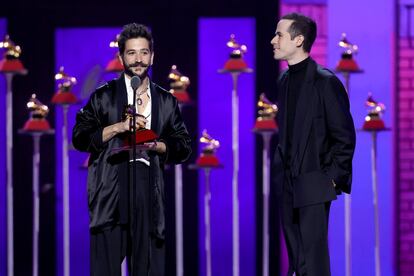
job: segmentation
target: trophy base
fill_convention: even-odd
[[[366,130],[381,130],[385,129],[385,124],[383,120],[371,120],[369,121],[365,121],[363,125],[363,129]]]
[[[115,57],[115,58],[108,62],[108,63],[105,69],[106,72],[115,72],[113,73],[121,72],[125,69],[117,57]]]
[[[43,119],[29,119],[25,124],[23,128],[23,131],[30,132],[41,132],[48,131],[51,129],[49,124],[47,120]]]
[[[336,71],[343,72],[357,72],[361,70],[355,60],[351,58],[352,59],[341,59],[338,63],[335,69]]]
[[[157,139],[158,137],[158,135],[154,132],[151,130],[147,129],[143,129],[141,130],[137,130],[135,134],[135,144],[142,144],[144,143],[153,141]],[[124,140],[124,146],[127,147],[131,147],[133,146],[130,141],[129,137],[126,137]]]
[[[185,104],[190,102],[190,99],[188,94],[187,91],[183,90],[175,90],[174,92],[173,90],[173,95],[175,96],[179,103]]]
[[[205,155],[203,154],[197,159],[196,164],[197,166],[202,167],[216,167],[220,165],[218,158],[214,155]]]
[[[275,120],[271,119],[267,119],[263,120],[256,120],[255,127],[254,125],[254,130],[258,132],[263,131],[276,131],[278,128],[276,123]]]
[[[52,99],[52,103],[55,104],[74,104],[78,102],[78,100],[76,96],[71,92],[70,91],[66,92],[62,91],[57,91],[59,92],[55,93]]]
[[[224,66],[224,68],[225,70],[234,71],[244,70],[248,68],[248,66],[246,62],[241,58],[229,58],[231,59],[227,60]]]
[[[0,72],[9,73],[22,73],[26,72],[26,70],[23,65],[21,61],[17,59],[15,59],[9,60],[5,58],[0,61]]]

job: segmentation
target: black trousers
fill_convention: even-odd
[[[312,205],[299,208],[293,208],[293,198],[292,181],[286,178],[283,188],[283,192],[281,206],[281,213],[282,227],[288,253],[289,263],[289,267],[288,276],[293,275],[293,271],[298,276],[327,276],[331,275],[330,268],[330,262],[328,244],[328,222],[329,218],[330,202]]]
[[[154,238],[150,232],[150,207],[149,186],[150,180],[149,167],[141,162],[137,162],[136,167],[136,175],[137,179],[135,186],[128,185],[124,182],[119,188],[120,198],[120,217],[129,217],[128,223],[115,225],[102,231],[91,233],[90,242],[90,276],[121,276],[121,265],[123,260],[127,257],[129,276],[165,276],[165,248],[164,241]],[[130,166],[130,178],[132,175],[132,166]]]

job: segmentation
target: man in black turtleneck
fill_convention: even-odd
[[[280,209],[282,226],[289,257],[289,275],[325,276],[331,275],[327,235],[330,204],[342,192],[350,193],[352,178],[352,161],[355,145],[355,131],[347,94],[342,84],[332,72],[317,65],[309,55],[313,43],[316,37],[316,24],[312,19],[297,13],[284,15],[278,23],[275,35],[271,42],[276,60],[286,60],[290,68],[281,75],[278,82],[279,104],[278,122],[279,126],[279,143],[273,164],[274,176],[273,181],[276,187]]]

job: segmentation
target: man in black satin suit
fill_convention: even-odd
[[[356,141],[353,120],[351,116],[348,96],[342,84],[332,72],[319,66],[309,55],[312,45],[315,40],[317,28],[313,20],[300,14],[294,13],[283,16],[278,25],[272,42],[275,60],[286,60],[289,68],[280,77],[278,82],[279,106],[278,120],[279,126],[279,143],[273,164],[274,180],[280,205],[281,221],[289,258],[289,276],[296,272],[296,275],[319,276],[331,275],[328,245],[328,225],[330,204],[341,192],[350,193],[352,178],[352,160]]]
[[[92,276],[121,276],[121,262],[127,257],[130,276],[165,276],[165,233],[163,169],[166,162],[175,163],[185,162],[191,152],[189,135],[181,117],[177,101],[173,95],[150,80],[148,70],[153,63],[154,55],[152,34],[146,26],[133,23],[124,26],[118,41],[120,60],[124,67],[124,72],[118,79],[111,81],[100,87],[92,94],[87,104],[78,112],[73,130],[73,144],[76,149],[91,153],[88,168],[88,201],[90,220],[90,268]],[[122,119],[126,105],[131,105],[135,99],[137,105],[136,128],[152,129],[158,136],[157,141],[145,143],[140,146],[139,156],[132,158],[129,154],[117,153],[116,149],[123,147],[125,135],[131,132],[131,119]],[[130,79],[137,75],[141,81],[134,100]],[[136,173],[135,182],[131,182],[134,168]],[[136,166],[131,165],[136,158]]]

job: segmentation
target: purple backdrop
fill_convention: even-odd
[[[56,30],[55,46],[56,52],[56,63],[55,70],[58,71],[60,66],[64,66],[67,73],[77,78],[78,84],[73,88],[73,92],[81,99],[82,104],[71,106],[68,113],[68,126],[69,144],[71,140],[71,131],[75,122],[76,112],[84,105],[95,88],[106,80],[116,77],[116,75],[105,73],[104,69],[108,61],[114,57],[116,50],[109,48],[109,42],[114,39],[120,28],[67,28]],[[69,150],[70,217],[71,275],[89,275],[89,236],[87,202],[87,170],[80,168],[88,155],[74,150]],[[63,275],[63,215],[62,142],[62,130],[59,126],[63,125],[62,107],[57,107],[56,118],[56,180],[57,192],[56,196],[57,224],[57,275]]]
[[[221,146],[218,150],[218,156],[225,168],[214,170],[211,175],[211,228],[212,274],[216,276],[225,276],[232,275],[232,123],[231,107],[232,81],[230,74],[218,74],[217,70],[221,68],[229,57],[229,48],[225,45],[231,34],[235,34],[237,41],[248,46],[248,52],[244,58],[251,68],[255,68],[255,20],[248,18],[219,19],[213,18],[204,18],[199,20],[199,85],[198,89],[199,131],[200,136],[203,129],[207,129],[209,134],[220,141]],[[240,168],[239,172],[240,240],[240,275],[255,275],[255,237],[256,233],[255,224],[255,138],[251,130],[254,125],[255,115],[255,81],[254,74],[242,74],[239,78],[239,102]],[[204,226],[204,172],[199,173],[199,228],[200,276],[205,275]]]
[[[7,184],[6,173],[6,124],[2,123],[0,126],[0,152],[3,154],[0,154],[0,275],[6,275],[7,269],[7,191],[6,182]],[[4,75],[0,73],[0,122],[6,122],[6,83]],[[5,35],[7,31],[7,22],[5,18],[0,18],[0,39],[3,40]],[[3,51],[0,51],[1,59],[3,56]]]

